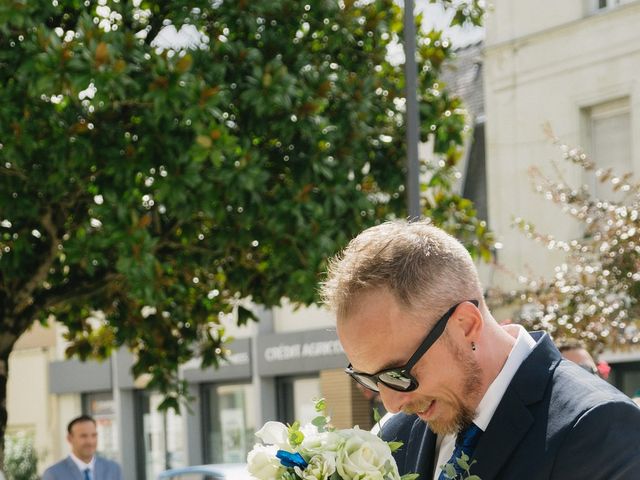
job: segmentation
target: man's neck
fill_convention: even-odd
[[[516,342],[518,332],[518,328],[510,330],[500,325],[495,324],[488,327],[488,340],[478,347],[482,351],[481,355],[484,357],[481,362],[483,370],[483,392],[485,392],[501,372]]]
[[[93,455],[89,457],[79,455],[75,452],[71,452],[70,454],[75,460],[83,463],[87,465],[91,465],[95,455]]]

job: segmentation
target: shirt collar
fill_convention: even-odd
[[[89,463],[85,463],[84,461],[80,459],[71,452],[69,456],[74,463],[79,469],[83,473],[87,468],[91,470],[92,474],[94,472],[95,462],[95,455],[94,455]]]
[[[485,432],[492,417],[517,370],[535,346],[536,342],[526,331],[522,326],[513,324],[502,327],[510,334],[517,338],[501,371],[491,384],[480,402],[476,411],[476,416],[474,423]]]

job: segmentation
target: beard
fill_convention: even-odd
[[[404,413],[411,414],[424,411],[429,407],[432,401],[437,400],[440,408],[444,407],[449,411],[437,418],[429,420],[428,425],[431,430],[438,435],[457,434],[472,423],[476,415],[475,409],[470,407],[469,402],[474,404],[481,391],[481,368],[472,354],[462,350],[453,344],[449,343],[450,350],[463,371],[462,395],[446,400],[426,397],[408,405],[403,409]]]

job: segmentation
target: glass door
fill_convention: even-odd
[[[229,385],[203,385],[203,395],[204,417],[206,421],[205,436],[205,461],[209,463],[241,463],[246,462],[247,454],[255,442],[254,434],[257,427],[255,419],[255,401],[252,384],[233,384]]]

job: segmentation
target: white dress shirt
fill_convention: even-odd
[[[82,475],[83,480],[84,480],[84,471],[89,468],[90,471],[90,478],[95,480],[95,455],[88,464],[82,460],[77,457],[71,452],[69,455],[71,459],[74,463],[79,469]]]
[[[513,324],[502,327],[511,335],[517,339],[501,371],[490,385],[478,406],[474,422],[483,432],[488,427],[489,423],[517,370],[536,344],[535,340],[530,336],[522,326]],[[436,450],[435,454],[437,459],[435,466],[433,479],[438,480],[441,472],[441,466],[447,463],[453,453],[455,446],[456,434],[449,434],[444,436],[438,436],[436,443]]]

